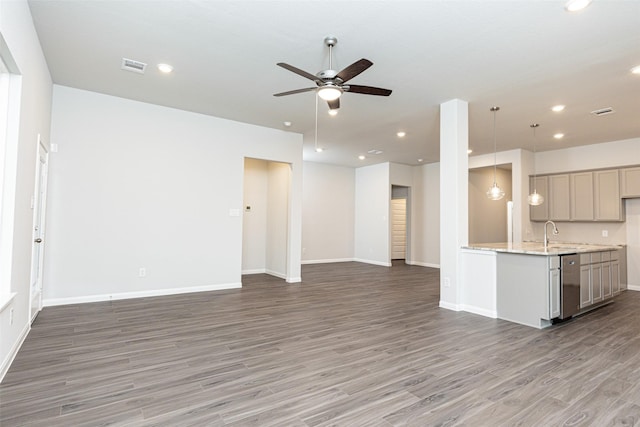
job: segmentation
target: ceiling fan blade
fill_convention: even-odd
[[[339,78],[344,82],[348,82],[347,81],[355,77],[373,65],[371,61],[363,58],[355,62],[344,69],[335,76]]]
[[[310,87],[312,88],[308,88],[293,90],[274,94],[273,96],[279,97],[282,96],[290,95],[300,93],[317,90],[317,87]]]
[[[331,110],[335,110],[340,108],[340,98],[338,98],[336,99],[331,101],[327,101],[328,105]]]
[[[293,66],[285,63],[280,62],[282,63],[277,63],[277,65],[288,70],[313,81],[317,81],[321,82],[323,81],[316,76],[312,74]]]
[[[362,94],[384,96],[389,96],[392,92],[392,90],[375,87],[355,85],[344,85],[343,90],[354,93],[358,93]]]

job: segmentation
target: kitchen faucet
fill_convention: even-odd
[[[545,222],[544,227],[544,247],[545,251],[547,250],[548,246],[548,240],[547,225],[551,224],[553,227],[553,235],[558,235],[559,233],[555,223],[553,221],[549,220]]]

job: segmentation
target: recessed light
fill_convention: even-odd
[[[363,160],[366,158],[364,155],[360,155],[359,154],[358,159]]]
[[[402,131],[398,131],[400,132],[397,132],[397,136],[401,138],[405,136],[406,136],[406,132]]]
[[[631,69],[631,73],[640,75],[640,65],[636,66]]]
[[[564,135],[563,133],[557,133],[552,136],[556,139],[561,139],[565,136]]]
[[[338,110],[336,109],[330,109],[328,112],[328,114],[332,116],[336,116],[338,114]]]
[[[323,152],[324,151],[322,147],[318,147],[314,149],[316,150],[315,151],[319,153]]]
[[[284,121],[283,124],[286,127],[290,127],[292,126],[292,122],[288,121]]]
[[[422,158],[417,159],[418,162],[420,163],[424,161]]]
[[[171,65],[162,63],[157,65],[158,70],[164,73],[170,73],[173,71],[173,67]]]
[[[474,151],[472,149],[468,149],[467,152],[467,154],[470,154]]]
[[[585,9],[590,4],[592,0],[569,0],[565,5],[565,10],[569,12],[576,12]]]
[[[555,112],[560,112],[564,110],[565,109],[565,105],[556,105],[552,107],[551,110]]]

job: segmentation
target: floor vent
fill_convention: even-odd
[[[608,115],[606,114],[611,114],[615,113],[615,109],[614,111],[613,108],[609,107],[605,108],[604,108],[592,111],[591,114],[593,114],[597,116]]]
[[[121,69],[124,70],[130,71],[142,74],[144,74],[147,64],[142,62],[137,61],[125,58],[122,59]]]

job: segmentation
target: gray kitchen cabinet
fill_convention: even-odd
[[[611,265],[610,261],[603,261],[601,264],[601,278],[602,298],[603,300],[611,298],[613,295],[612,289],[611,270]]]
[[[585,309],[593,305],[609,300],[621,292],[621,283],[620,278],[621,274],[620,259],[621,256],[620,251],[604,251],[600,252],[584,253],[580,257],[580,310]]]
[[[632,168],[625,168],[620,170],[621,190],[621,198],[629,198],[640,197],[640,167],[634,167]]]
[[[592,257],[591,272],[591,283],[592,303],[597,303],[603,300],[602,288],[602,264],[599,260],[595,261],[593,257]],[[595,253],[591,255],[597,255]]]
[[[593,302],[591,288],[591,265],[587,264],[585,265],[581,264],[580,269],[580,309],[590,306]]]
[[[621,262],[621,258],[626,256],[624,250],[618,250],[616,251],[611,251],[611,276],[612,292],[613,296],[619,294],[623,289],[622,281],[623,279],[623,275],[621,269],[625,264]]]
[[[594,197],[593,176],[593,172],[581,172],[579,173],[572,173],[570,176],[570,187],[571,201],[570,205],[571,211],[571,220],[576,221],[594,221]]]
[[[549,304],[549,319],[559,318],[561,309],[560,304],[561,304],[560,297],[561,278],[559,266],[559,257],[550,257],[549,261],[550,265],[549,276],[549,287],[548,285],[549,293],[548,298]]]
[[[603,170],[593,172],[594,180],[595,220],[599,221],[624,221],[623,215],[622,200],[620,196],[620,188],[619,171],[616,169],[612,170]]]
[[[570,178],[569,174],[549,175],[548,191],[549,193],[549,219],[556,221],[569,221],[571,218]]]
[[[548,208],[549,204],[547,187],[548,188],[548,176],[543,176],[541,177],[536,177],[534,186],[534,179],[532,176],[530,179],[530,193],[535,189],[537,193],[544,197],[544,201],[541,205],[535,206],[530,206],[530,221],[547,221],[549,218],[549,212]]]

